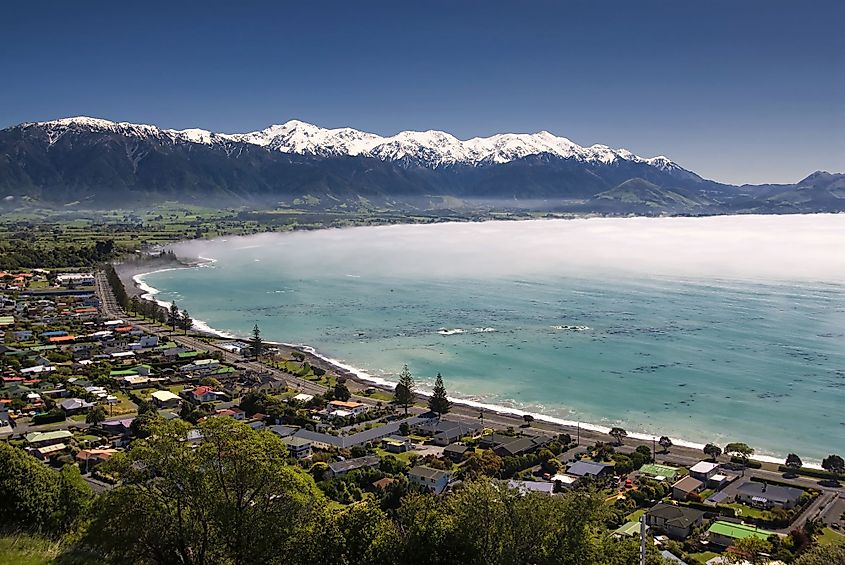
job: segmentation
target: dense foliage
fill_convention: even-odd
[[[599,493],[584,492],[552,497],[539,494],[524,495],[488,478],[470,479],[448,496],[438,497],[409,487],[407,481],[397,481],[397,489],[380,500],[368,497],[346,507],[326,499],[308,472],[285,459],[286,449],[279,439],[268,432],[260,432],[231,419],[213,418],[199,424],[202,441],[188,441],[189,425],[179,421],[167,422],[153,418],[147,424],[148,435],[103,465],[102,470],[120,479],[119,486],[98,496],[88,507],[89,492],[68,487],[74,483],[64,476],[80,477],[75,470],[54,472],[20,450],[2,445],[2,515],[7,525],[30,526],[49,531],[63,531],[75,522],[77,546],[99,552],[110,563],[180,563],[194,565],[219,563],[464,564],[549,564],[620,565],[636,561],[637,541],[613,541],[604,526],[607,510]],[[662,563],[650,545],[649,564]]]
[[[116,258],[117,251],[112,240],[97,241],[93,244],[83,243],[73,243],[49,244],[30,241],[26,233],[22,233],[5,241],[0,241],[0,269],[11,270],[37,267],[41,268],[90,267]]]

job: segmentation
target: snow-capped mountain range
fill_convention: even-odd
[[[471,207],[533,208],[578,213],[621,214],[686,214],[845,211],[845,176],[817,173],[794,185],[738,187],[707,180],[664,157],[643,158],[631,152],[602,145],[583,146],[545,131],[532,134],[502,134],[463,140],[442,131],[405,131],[388,137],[349,128],[328,129],[295,120],[250,133],[217,133],[201,129],[177,130],[77,116],[45,122],[29,122],[0,130],[0,209],[32,202],[42,206],[121,208],[175,201],[211,206],[306,207],[343,213],[351,209],[418,210]]]
[[[250,144],[285,153],[323,157],[360,156],[409,165],[416,165],[434,169],[454,165],[478,166],[488,164],[502,164],[534,155],[545,155],[587,163],[610,165],[621,161],[646,164],[665,172],[697,176],[663,156],[643,158],[625,149],[613,149],[605,145],[581,146],[564,137],[556,136],[546,131],[530,134],[508,133],[462,140],[442,131],[406,131],[387,137],[350,128],[328,129],[294,119],[256,132],[230,134],[198,129],[172,130],[153,126],[85,117],[73,117],[50,121],[21,124],[25,128],[35,126],[44,129],[49,137],[49,143],[53,144],[69,131],[109,132],[124,135],[210,145],[238,142]]]

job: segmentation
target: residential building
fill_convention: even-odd
[[[73,414],[84,413],[94,406],[94,403],[88,402],[79,398],[68,398],[59,403],[60,408],[67,414]]]
[[[470,449],[465,445],[458,443],[453,443],[446,446],[443,451],[443,456],[456,463],[457,463],[463,460],[466,454]]]
[[[516,490],[523,494],[527,494],[531,492],[538,492],[544,494],[552,495],[554,492],[554,484],[550,482],[513,480],[508,480],[508,488]]]
[[[151,397],[152,401],[157,408],[174,408],[180,406],[182,399],[175,394],[167,390],[160,390],[152,393]]]
[[[58,431],[44,432],[32,432],[25,435],[25,439],[30,447],[38,448],[63,443],[68,441],[73,437],[72,433],[66,430],[56,430]]]
[[[397,436],[393,435],[382,439],[382,445],[385,450],[391,453],[402,453],[410,450],[411,444],[410,438],[403,436]]]
[[[672,498],[676,500],[683,501],[687,500],[690,495],[699,493],[704,489],[705,485],[702,481],[690,476],[685,476],[672,485]]]
[[[542,436],[522,436],[524,437],[513,438],[508,442],[497,446],[493,448],[494,453],[502,457],[515,456],[522,455],[533,451],[538,448],[547,444],[549,440]]]
[[[714,545],[727,548],[736,540],[744,539],[750,537],[754,537],[762,540],[766,540],[774,533],[770,531],[758,528],[756,526],[723,521],[717,521],[712,524],[708,530],[709,540]]]
[[[429,490],[435,494],[440,494],[447,488],[451,475],[446,471],[440,470],[425,466],[416,466],[409,471],[409,480],[412,482]]]
[[[690,536],[693,529],[703,524],[704,518],[704,512],[691,508],[669,504],[659,503],[646,512],[646,524],[676,540],[683,540]]]
[[[804,491],[797,488],[768,484],[764,482],[748,481],[736,487],[736,500],[756,508],[767,509],[776,508],[791,509],[798,505]]]
[[[667,480],[669,481],[673,481],[677,478],[680,468],[659,464],[650,463],[642,466],[638,471],[640,475],[646,476],[659,481]]]
[[[289,455],[296,459],[306,459],[312,455],[312,443],[305,439],[293,436],[289,436],[282,440],[288,448]]]
[[[119,419],[121,420],[104,421],[100,425],[104,432],[110,435],[131,435],[131,425],[134,419],[134,418]]]
[[[720,467],[718,463],[707,461],[701,461],[690,468],[689,475],[696,479],[706,484],[709,482],[712,477],[718,473]]]
[[[369,467],[378,467],[380,463],[379,457],[375,456],[366,456],[330,463],[327,473],[328,478],[335,478],[347,474],[348,472]]]
[[[333,400],[327,403],[327,412],[331,415],[341,415],[344,417],[351,415],[356,416],[365,413],[368,409],[368,405],[358,402]]]
[[[601,477],[611,475],[613,472],[613,465],[591,461],[577,461],[567,466],[566,474],[578,477],[590,476],[591,477]]]
[[[461,439],[466,436],[475,434],[480,431],[480,427],[476,425],[448,419],[444,418],[421,418],[414,427],[414,431],[421,435],[431,437],[433,445],[446,446]]]
[[[218,399],[218,393],[208,386],[199,386],[189,391],[185,391],[185,393],[192,402],[199,403],[212,402]]]

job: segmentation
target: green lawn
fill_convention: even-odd
[[[761,510],[744,504],[736,503],[724,505],[732,508],[736,511],[737,517],[763,518],[768,515],[768,511]]]
[[[703,552],[699,553],[692,553],[688,554],[689,556],[695,563],[704,564],[711,559],[720,555],[720,554],[713,552]]]
[[[402,453],[391,453],[381,448],[377,448],[373,451],[380,457],[385,457],[391,455],[404,462],[410,464],[410,459],[412,455],[417,455],[419,454],[413,451],[409,451]]]
[[[393,395],[389,393],[382,391],[377,391],[369,395],[365,394],[361,395],[376,400],[381,400],[379,401],[389,402],[393,400]]]
[[[841,544],[845,543],[845,535],[842,534],[835,531],[830,528],[824,528],[822,535],[818,536],[817,542],[822,545],[828,545]]]

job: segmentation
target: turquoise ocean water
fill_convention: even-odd
[[[540,253],[538,265],[516,255],[528,242],[498,246],[482,226],[469,245],[443,246],[449,235],[432,226],[365,228],[215,241],[176,250],[216,259],[212,265],[145,274],[144,283],[159,290],[157,300],[175,301],[213,329],[245,336],[256,322],[267,339],[310,345],[324,355],[390,380],[406,362],[424,388],[439,370],[453,396],[606,426],[621,424],[627,430],[703,442],[746,441],[764,454],[781,456],[791,451],[816,462],[828,453],[845,451],[845,288],[839,281],[794,281],[695,274],[671,275],[671,268],[619,272],[588,268],[593,259],[579,259],[580,269],[567,269]],[[512,242],[519,227],[505,226],[505,237]],[[604,235],[582,244],[600,250]]]

